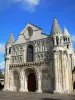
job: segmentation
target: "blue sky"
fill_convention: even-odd
[[[0,3],[0,63],[1,61],[0,66],[0,68],[3,69],[4,67],[4,48],[5,42],[6,42],[10,32],[12,32],[14,36],[15,40],[17,37],[17,36],[19,33],[24,27],[28,22],[30,22],[42,28],[44,33],[50,34],[50,31],[52,23],[54,17],[56,17],[59,23],[62,30],[63,30],[64,26],[66,27],[71,35],[73,42],[73,46],[75,49],[75,0],[1,0]]]

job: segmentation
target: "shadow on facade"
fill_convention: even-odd
[[[45,44],[46,47],[43,49],[47,49],[46,48],[48,49],[44,51],[44,57],[45,65],[48,66],[49,66],[49,68],[44,70],[43,72],[42,70],[42,74],[45,79],[46,82],[51,84],[49,84],[50,86],[46,92],[46,90],[44,91],[43,89],[43,92],[49,93],[53,93],[55,89],[55,79],[54,75],[55,77],[54,68],[54,54],[52,50],[53,48],[54,43],[52,42],[54,42],[52,38],[48,37],[46,41],[45,42],[46,46]],[[49,99],[50,100],[56,100],[54,99]],[[45,100],[46,100],[46,99],[42,99]],[[50,91],[49,89],[50,87]],[[43,81],[43,83],[44,83],[44,82]],[[48,88],[48,85],[47,86]],[[47,100],[48,100],[48,99],[47,99]]]

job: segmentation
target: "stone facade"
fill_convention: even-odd
[[[13,37],[12,32],[10,35],[5,47],[5,81],[4,90],[7,91],[13,91],[30,92],[28,91],[37,92],[44,92],[63,93],[69,93],[73,91],[72,72],[73,67],[74,69],[74,61],[73,63],[74,56],[74,52],[72,47],[72,43],[70,35],[67,30],[68,29],[64,28],[64,32],[62,32],[56,18],[54,18],[52,26],[50,35],[47,35],[42,32],[42,29],[30,23],[29,22],[26,26],[20,33],[17,40],[15,41]]]

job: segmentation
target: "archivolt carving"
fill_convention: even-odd
[[[38,79],[39,71],[37,69],[31,66],[32,67],[28,67],[24,69],[25,73],[29,70],[30,70],[34,71]]]

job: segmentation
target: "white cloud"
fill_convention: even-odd
[[[72,36],[72,41],[74,41],[75,43],[75,36]]]
[[[40,0],[10,0],[10,1],[18,3],[16,2],[20,3],[18,2],[23,3],[25,4],[26,2],[27,4],[35,6],[38,5]]]
[[[5,68],[5,64],[4,60],[0,62],[0,69],[4,69]]]
[[[19,7],[29,11],[31,12],[35,11],[37,5],[38,6],[40,2],[40,0],[4,0],[2,1],[6,1],[8,2],[4,2],[6,3],[0,1],[1,4],[2,2],[2,6],[3,4],[4,3],[4,5],[8,5],[15,4],[19,5]]]
[[[4,44],[0,44],[0,54],[4,53],[5,51],[5,45]]]

